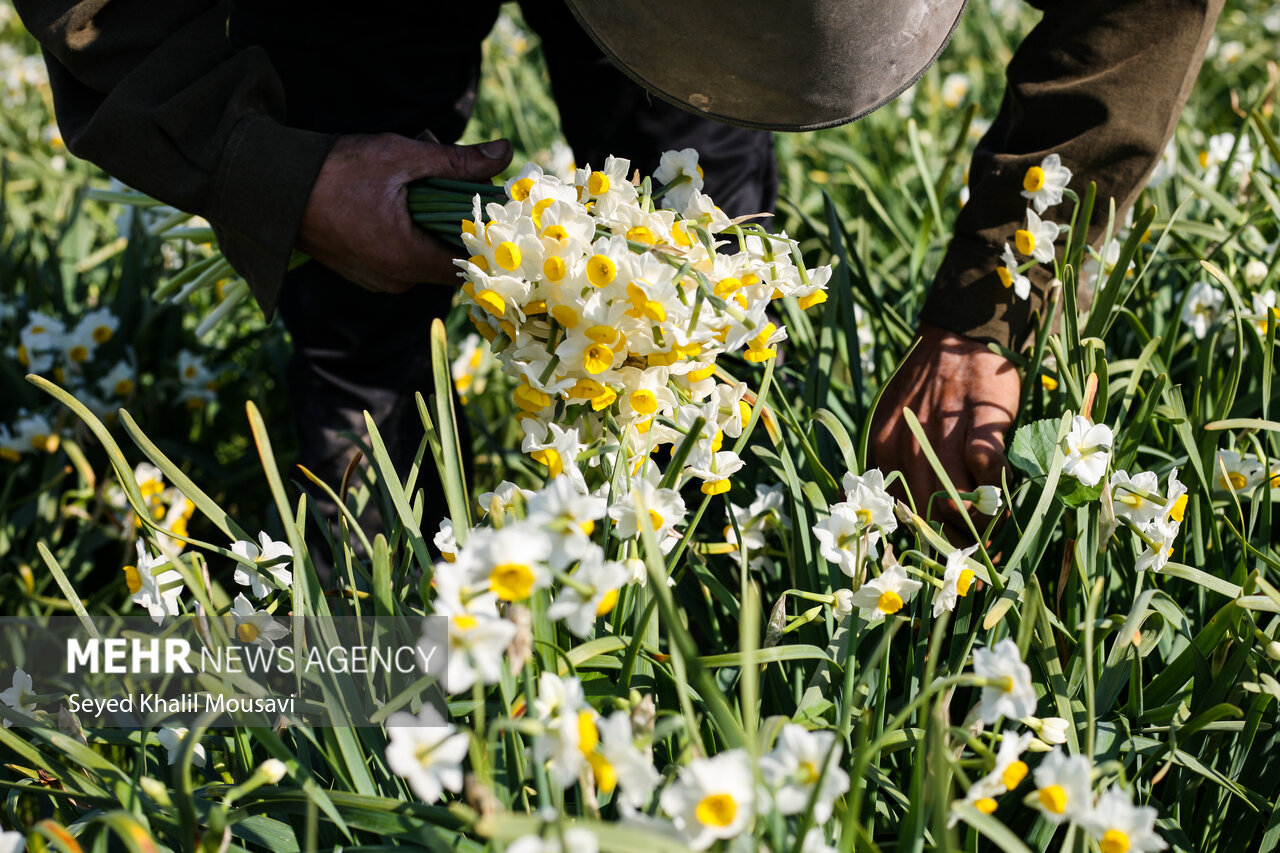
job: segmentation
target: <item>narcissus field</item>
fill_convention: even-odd
[[[510,135],[518,151],[511,170],[490,187],[434,182],[409,194],[419,222],[460,246],[456,309],[431,332],[438,394],[418,399],[424,437],[414,466],[397,471],[372,420],[347,480],[317,483],[301,468],[282,387],[288,343],[218,252],[209,225],[118,185],[61,146],[40,54],[7,5],[0,8],[0,677],[0,851],[542,851],[765,850],[1242,851],[1280,848],[1280,554],[1273,507],[1280,498],[1280,400],[1273,384],[1280,318],[1280,118],[1275,111],[1280,14],[1263,1],[1235,0],[1224,14],[1190,103],[1156,172],[1127,216],[1055,154],[1024,176],[1027,223],[1001,257],[1010,299],[1026,298],[1029,271],[1044,265],[1058,282],[1027,350],[1003,352],[1021,371],[1022,405],[1006,443],[1011,466],[1000,485],[958,491],[912,412],[903,416],[944,488],[899,499],[903,472],[870,466],[869,425],[883,389],[911,345],[917,315],[964,198],[967,157],[1001,100],[1004,65],[1035,13],[1011,2],[973,3],[945,55],[907,95],[849,128],[777,137],[782,199],[773,220],[730,221],[705,193],[696,150],[667,152],[653,175],[637,175],[626,160],[577,164],[559,136],[537,43],[511,12],[486,43],[487,75],[467,141]],[[71,629],[86,637],[185,642],[184,661],[270,656],[290,663],[285,705],[238,679],[219,712],[159,703],[108,720],[98,703],[138,687],[113,669],[76,683],[54,676],[44,651]],[[403,684],[341,649],[391,637],[416,652]],[[972,503],[960,547],[939,513],[952,501]],[[1087,246],[1082,224],[1092,209],[1113,211],[1103,244]],[[424,511],[432,482],[443,482],[449,516]],[[332,526],[316,510],[317,493],[341,507]]]

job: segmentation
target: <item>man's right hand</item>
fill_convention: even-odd
[[[454,249],[415,225],[408,212],[406,184],[425,177],[482,182],[501,172],[511,160],[512,147],[505,139],[471,146],[446,145],[389,134],[340,136],[324,163],[309,198],[297,242],[299,249],[369,291],[400,293],[418,283],[453,283],[457,274]]]

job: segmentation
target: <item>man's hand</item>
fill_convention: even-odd
[[[1011,425],[1020,399],[1020,382],[1016,368],[1009,360],[988,350],[985,344],[922,322],[917,333],[917,345],[883,393],[873,420],[870,449],[873,463],[886,472],[901,470],[922,515],[931,494],[943,488],[902,415],[903,407],[913,410],[948,476],[959,492],[971,491],[981,484],[1000,485],[1001,470],[1006,467],[1004,434]],[[953,543],[959,535],[971,540],[955,507],[944,497],[933,504],[947,524]]]
[[[355,283],[371,291],[401,292],[418,283],[450,283],[456,280],[453,249],[413,224],[407,209],[407,183],[427,176],[466,181],[485,181],[505,168],[512,156],[511,145],[503,139],[466,147],[411,139],[395,134],[340,136],[325,162],[309,197],[297,243],[298,248]]]

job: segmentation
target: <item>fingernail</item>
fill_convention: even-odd
[[[491,159],[501,159],[506,155],[508,148],[508,143],[505,139],[500,139],[484,143],[478,146],[480,152],[485,156]]]

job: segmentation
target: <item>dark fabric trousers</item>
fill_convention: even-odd
[[[483,0],[449,11],[436,4],[373,0],[367,17],[369,38],[362,40],[359,24],[298,15],[296,2],[259,0],[233,12],[232,27],[236,39],[266,46],[287,85],[291,125],[338,133],[391,131],[413,136],[428,128],[443,142],[460,136],[474,100],[480,60],[479,43],[496,17],[498,3]],[[367,292],[313,261],[290,273],[278,309],[294,343],[286,381],[294,406],[299,439],[299,461],[336,489],[356,447],[342,433],[364,437],[363,411],[371,412],[398,471],[406,473],[424,433],[414,400],[414,392],[433,393],[429,340],[431,320],[446,315],[455,295],[452,287],[423,285],[398,295]],[[608,154],[628,158],[644,175],[653,172],[664,149],[698,148],[709,193],[728,215],[773,211],[778,179],[770,134],[717,124],[682,111],[647,94],[609,64],[561,3],[545,0],[523,4],[525,18],[541,37],[565,133],[579,164],[600,165]],[[428,460],[424,530],[431,532],[448,511]],[[420,16],[428,6],[435,26],[387,27],[384,15]],[[318,498],[322,513],[332,520],[338,512],[331,502]],[[388,32],[400,32],[403,43],[388,44]],[[317,45],[342,44],[341,52],[326,52]]]

